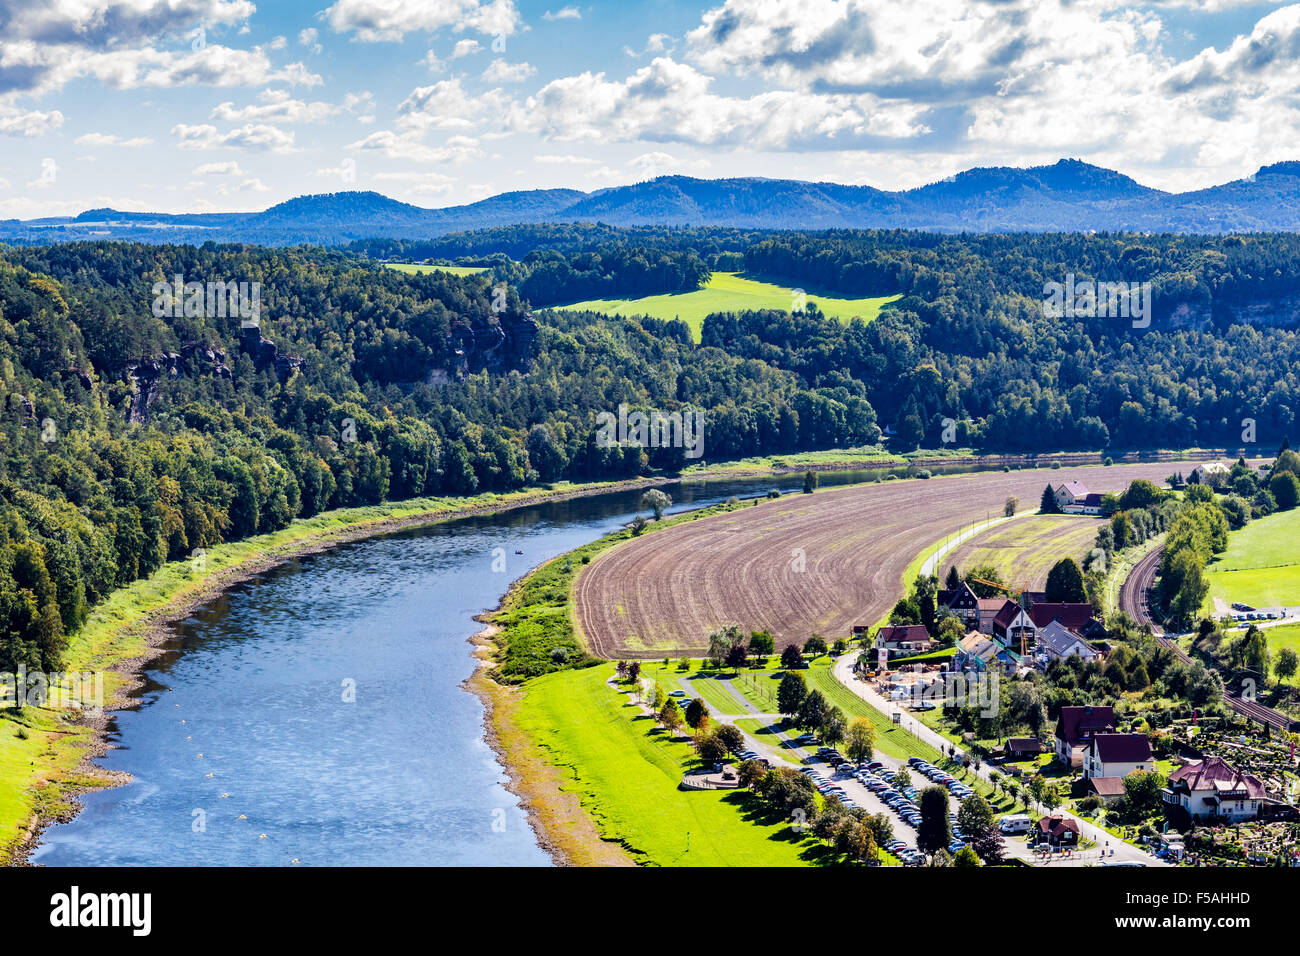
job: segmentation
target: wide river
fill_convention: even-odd
[[[640,493],[626,491],[519,508],[498,515],[468,518],[358,542],[292,561],[232,589],[184,622],[147,672],[140,708],[115,713],[102,767],[131,774],[130,784],[85,795],[77,818],[47,830],[31,859],[42,865],[549,865],[483,734],[483,706],[460,686],[475,668],[468,639],[481,628],[472,617],[496,605],[510,583],[542,562],[617,529],[634,514]],[[674,512],[765,492],[798,490],[803,479],[791,477],[683,483],[667,486]],[[875,472],[823,473],[822,485],[867,481]]]

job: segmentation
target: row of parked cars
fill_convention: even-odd
[[[909,766],[921,773],[935,783],[948,789],[958,800],[963,801],[975,793],[971,788],[939,768],[919,757],[913,757],[908,760]]]

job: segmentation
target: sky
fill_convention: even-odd
[[[425,207],[459,205],[509,190],[561,187],[590,191],[673,173],[708,178],[757,175],[909,189],[975,166],[1031,166],[1073,157],[1121,171],[1150,186],[1179,192],[1246,177],[1261,166],[1300,157],[1300,3],[1176,0],[1127,5],[1109,0],[627,0],[585,4],[524,0],[0,0],[0,219],[69,215],[91,208],[176,212],[258,210],[301,194],[370,189]]]

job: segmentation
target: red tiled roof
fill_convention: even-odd
[[[1058,621],[1067,628],[1078,632],[1085,628],[1093,615],[1093,607],[1087,603],[1037,603],[1030,608],[1029,615],[1036,627],[1041,628],[1054,620]]]
[[[1038,828],[1043,833],[1058,837],[1068,831],[1078,835],[1080,831],[1077,823],[1073,819],[1056,816],[1042,817],[1038,820]]]
[[[1088,784],[1091,789],[1100,796],[1106,797],[1115,796],[1122,796],[1127,792],[1122,777],[1094,777],[1089,779]]]
[[[1010,751],[1033,752],[1040,752],[1044,749],[1042,742],[1036,738],[1009,738],[1006,742],[1006,749]]]
[[[994,619],[994,623],[1005,628],[1013,622],[1021,611],[1021,606],[1011,599],[1006,599],[1004,603]]]
[[[1062,706],[1057,727],[1057,736],[1069,742],[1077,742],[1083,735],[1115,730],[1114,712],[1112,707]]]
[[[1093,737],[1093,745],[1099,759],[1104,763],[1118,762],[1123,763],[1136,763],[1150,761],[1152,757],[1149,738],[1144,734],[1112,734],[1099,733]]]
[[[899,625],[881,627],[877,635],[880,641],[887,643],[918,642],[928,642],[930,639],[928,631],[924,625]]]
[[[1237,770],[1220,757],[1208,757],[1201,761],[1185,765],[1174,771],[1169,778],[1171,783],[1184,782],[1191,791],[1212,790],[1245,791],[1251,799],[1267,799],[1266,789],[1259,779],[1249,774]]]

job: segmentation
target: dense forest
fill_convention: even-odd
[[[616,478],[682,467],[686,449],[601,443],[595,416],[619,409],[704,414],[704,460],[874,444],[888,422],[893,449],[969,444],[988,451],[1107,450],[1216,444],[1273,452],[1293,427],[1299,406],[1298,237],[944,236],[897,232],[790,233],[526,226],[409,245],[377,244],[345,250],[228,245],[172,246],[101,242],[0,250],[0,669],[56,666],[65,639],[108,592],[200,547],[276,529],[322,510],[425,495],[507,490],[538,482]],[[548,301],[695,288],[715,269],[741,269],[811,290],[903,297],[873,322],[838,323],[816,310],[709,315],[697,345],[684,322],[544,310]],[[1152,284],[1156,311],[1149,329],[1110,319],[1055,319],[1043,309],[1043,284],[1069,275]],[[261,312],[255,323],[205,309],[157,310],[157,288],[183,281],[259,283]],[[488,266],[480,276],[399,275],[370,256],[415,254]],[[1241,488],[1238,497],[1258,513],[1262,489]]]
[[[636,409],[700,409],[710,424],[705,449],[710,457],[872,443],[880,437],[873,412],[857,391],[840,387],[804,389],[792,373],[694,344],[682,323],[615,320],[592,314],[557,314],[535,324],[512,289],[501,301],[492,277],[408,276],[321,250],[85,243],[2,251],[0,264],[0,670],[56,668],[66,639],[109,592],[197,549],[277,528],[321,510],[433,494],[468,494],[560,479],[609,479],[682,466],[685,449],[598,443],[594,416],[625,403]],[[155,314],[155,286],[176,276],[188,282],[261,282],[261,323],[249,330],[238,316]]]

